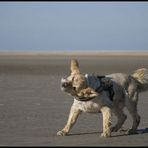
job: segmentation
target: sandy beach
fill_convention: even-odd
[[[0,53],[0,58],[0,146],[148,146],[148,91],[140,94],[138,106],[138,110],[141,117],[141,122],[138,129],[139,134],[135,135],[128,135],[123,132],[112,133],[112,137],[106,139],[100,137],[102,129],[102,114],[91,114],[85,113],[80,116],[75,126],[73,127],[68,136],[60,137],[56,135],[57,131],[63,128],[66,122],[73,99],[60,90],[60,78],[70,75],[70,61],[72,57],[79,61],[81,72],[84,73],[102,75],[118,72],[131,73],[135,70],[143,67],[148,68],[148,53],[130,53],[123,54],[119,53],[111,54],[91,54],[93,55],[73,54],[39,54],[5,54]],[[124,129],[131,128],[132,123],[131,117],[125,108],[125,111],[128,117],[124,125]],[[113,116],[113,124],[117,119]]]

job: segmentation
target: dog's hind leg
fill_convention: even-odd
[[[118,120],[116,125],[111,128],[111,132],[116,132],[120,129],[127,118],[128,117],[124,114],[123,109],[122,107],[122,109],[120,108],[117,109],[117,107],[115,111],[114,109],[114,113],[117,117],[117,121]]]
[[[67,134],[75,123],[78,117],[81,112],[79,109],[74,106],[72,106],[70,112],[68,119],[68,120],[65,126],[61,131],[57,132],[58,137],[59,136],[63,136]]]
[[[130,99],[128,100],[126,105],[128,110],[131,115],[133,119],[133,123],[132,127],[128,132],[128,134],[136,134],[136,131],[139,125],[140,121],[140,117],[137,110],[138,96],[138,92],[135,92],[135,93],[132,98],[128,98]]]

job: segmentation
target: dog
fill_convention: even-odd
[[[127,117],[123,111],[125,105],[131,115],[133,120],[132,127],[128,132],[130,134],[135,134],[137,129],[140,122],[140,116],[137,111],[137,106],[139,93],[148,90],[148,70],[145,68],[137,69],[133,74],[115,73],[111,74],[100,77],[93,75],[84,75],[80,72],[78,60],[72,59],[71,62],[71,75],[66,78],[61,78],[61,91],[65,92],[74,98],[74,101],[71,107],[67,123],[66,124],[63,129],[57,132],[57,135],[62,136],[67,135],[70,130],[75,123],[78,117],[82,112],[95,113],[102,113],[103,119],[103,131],[100,137],[110,137],[112,132],[117,132],[121,128]],[[117,122],[115,126],[111,127],[111,120],[112,112],[118,118]],[[102,82],[103,79],[107,81],[107,83]],[[104,83],[107,87],[102,86]],[[114,92],[112,96],[110,92]]]

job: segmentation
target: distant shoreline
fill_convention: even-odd
[[[148,56],[148,51],[48,51],[50,52],[42,51],[35,51],[31,52],[27,51],[12,52],[6,51],[7,52],[3,51],[0,51],[0,56]]]

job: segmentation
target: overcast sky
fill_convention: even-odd
[[[148,50],[148,2],[93,2],[88,2],[0,2],[0,51],[19,51],[34,51],[67,50],[134,50]]]

